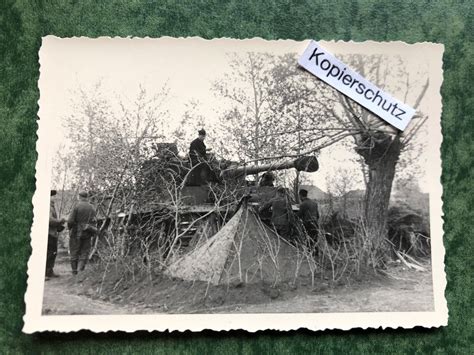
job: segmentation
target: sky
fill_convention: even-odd
[[[186,130],[194,127],[179,127],[178,125],[186,109],[186,104],[193,100],[199,102],[198,111],[206,120],[206,124],[211,125],[219,119],[218,113],[227,103],[215,95],[211,88],[212,83],[229,71],[229,60],[234,52],[243,53],[248,51],[259,52],[269,52],[276,55],[288,53],[302,53],[307,45],[307,41],[298,42],[289,40],[267,41],[258,39],[252,40],[205,40],[197,38],[175,39],[167,37],[159,39],[88,39],[84,38],[62,39],[50,36],[44,39],[40,54],[41,71],[39,84],[40,90],[40,119],[47,121],[48,126],[55,134],[50,137],[48,154],[52,157],[59,150],[69,146],[66,130],[63,126],[64,119],[74,113],[74,104],[77,100],[77,89],[89,90],[100,80],[105,96],[113,98],[117,95],[133,100],[137,95],[140,84],[151,94],[158,91],[166,84],[171,91],[165,105],[169,112],[169,122],[171,127]],[[356,53],[373,54],[383,53],[390,56],[400,55],[409,69],[415,71],[422,67],[427,68],[428,72],[441,68],[431,68],[430,52],[419,45],[406,46],[399,42],[378,44],[374,42],[362,44],[358,43],[328,42],[320,41],[322,46],[337,56]],[[342,146],[334,146],[321,152],[319,157],[321,169],[310,177],[315,185],[325,190],[326,180],[340,168],[353,170],[357,188],[362,188],[359,166],[350,160],[356,156],[353,152]],[[435,85],[430,85],[426,98],[420,105],[420,110],[432,116],[436,115],[429,103],[439,92]],[[424,189],[427,167],[432,152],[424,150],[418,159],[421,165],[420,178],[420,187]],[[414,104],[415,94],[406,98],[407,104]],[[392,96],[404,100],[395,92],[391,92]],[[419,137],[426,140],[426,132]]]

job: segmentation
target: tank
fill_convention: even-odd
[[[178,156],[176,144],[172,143],[162,143],[154,145],[155,156],[144,163],[142,170],[142,175],[146,184],[154,184],[158,188],[163,182],[172,179],[178,184],[187,188],[183,191],[196,191],[196,203],[203,203],[202,193],[202,189],[193,189],[189,187],[200,187],[204,186],[224,184],[229,181],[236,181],[245,187],[245,177],[249,175],[255,175],[263,173],[263,180],[259,181],[259,185],[268,186],[272,186],[271,171],[294,169],[301,172],[316,172],[319,168],[318,159],[314,156],[304,156],[285,160],[274,163],[260,164],[251,164],[239,165],[238,163],[223,159],[218,159],[212,154],[208,154],[208,159],[192,163],[189,158],[182,158]]]
[[[242,165],[225,159],[218,159],[213,155],[209,155],[207,160],[192,163],[188,158],[179,157],[176,145],[171,143],[155,144],[155,155],[144,163],[137,184],[146,184],[148,191],[152,187],[159,199],[160,208],[167,208],[171,211],[170,215],[173,220],[166,223],[174,229],[169,235],[179,235],[179,241],[175,246],[184,250],[191,248],[204,238],[209,238],[214,234],[232,217],[239,205],[244,200],[256,209],[275,195],[276,189],[272,172],[282,170],[294,169],[301,172],[315,172],[320,168],[316,156],[306,156],[283,160],[276,163]],[[176,195],[169,199],[163,187],[171,181],[175,181]],[[250,175],[256,175],[260,178],[252,183],[245,178]]]

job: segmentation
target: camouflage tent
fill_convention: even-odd
[[[273,231],[261,222],[252,210],[243,204],[232,218],[214,236],[197,245],[194,249],[171,264],[165,273],[169,276],[191,281],[198,280],[212,283],[216,285],[237,282],[251,283],[262,281],[273,283],[293,281],[300,273],[306,273],[308,269],[305,260],[305,256],[296,248],[280,237]]]

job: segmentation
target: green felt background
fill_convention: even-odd
[[[473,91],[474,53],[473,1],[331,1],[203,1],[25,1],[0,0],[0,7],[0,257],[0,342],[3,352],[140,352],[219,353],[242,352],[265,353],[281,352],[288,353],[344,353],[361,352],[384,353],[472,353],[473,312],[472,308],[473,202]],[[29,234],[32,218],[31,198],[35,187],[34,179],[37,100],[39,96],[37,82],[39,73],[38,54],[42,36],[49,34],[60,36],[187,36],[248,38],[258,36],[268,39],[288,38],[300,40],[309,38],[363,41],[369,39],[380,41],[399,40],[410,42],[431,41],[445,44],[442,124],[444,139],[442,147],[445,225],[446,267],[448,279],[447,297],[450,311],[449,327],[440,329],[390,330],[309,332],[305,331],[278,333],[270,331],[250,334],[240,331],[224,333],[206,332],[199,334],[121,333],[96,335],[91,333],[26,335],[21,333],[26,283],[26,265],[30,253]]]

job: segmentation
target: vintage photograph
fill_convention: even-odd
[[[330,53],[373,83],[417,111],[403,133],[299,66],[297,61],[309,41],[205,40],[199,38],[101,39],[45,37],[40,53],[37,189],[34,199],[34,219],[25,322],[26,330],[253,329],[294,329],[302,326],[312,329],[391,326],[438,326],[447,323],[440,178],[442,46],[434,44],[320,42]],[[110,316],[146,316],[119,326]],[[74,328],[72,319],[84,319],[79,328]],[[199,321],[212,314],[213,323]],[[278,324],[272,323],[273,316],[280,316]]]

